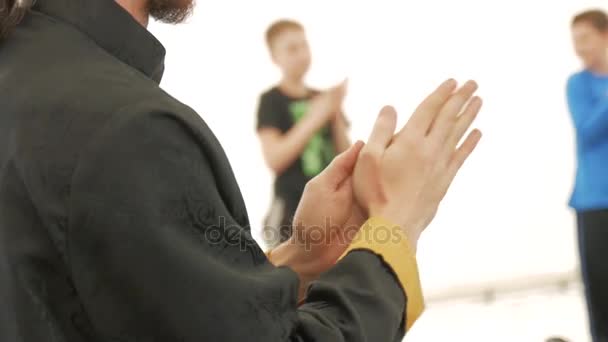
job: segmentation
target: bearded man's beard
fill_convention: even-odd
[[[172,24],[176,24],[184,22],[192,13],[195,4],[195,0],[150,0],[149,5],[149,11],[151,16],[155,19],[162,22]]]

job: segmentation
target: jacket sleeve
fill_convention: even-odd
[[[252,250],[261,251],[257,245],[235,240],[237,234],[241,240],[253,241],[246,231],[230,216],[214,173],[201,147],[202,143],[174,115],[158,113],[134,116],[123,115],[104,128],[86,148],[74,173],[71,190],[69,226],[67,236],[69,265],[74,283],[94,332],[89,333],[98,339],[116,341],[162,341],[173,342],[224,341],[276,341],[359,342],[394,341],[404,334],[406,320],[410,326],[419,313],[420,294],[415,261],[405,248],[405,240],[378,243],[364,238],[359,239],[337,264],[310,287],[306,302],[297,307],[298,277],[290,268],[275,268],[261,255],[262,263],[252,262]],[[372,231],[385,223],[371,220],[360,233]]]
[[[608,133],[608,95],[596,100],[592,98],[590,90],[580,75],[574,75],[568,80],[567,89],[567,95],[568,105],[577,133],[579,141],[586,145],[592,145]]]

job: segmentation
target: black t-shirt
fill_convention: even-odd
[[[304,189],[306,183],[324,169],[336,155],[331,124],[328,124],[313,136],[298,159],[293,163],[282,173],[276,176],[274,188],[275,195],[284,200],[288,211],[295,211]],[[258,111],[257,130],[267,127],[279,129],[283,133],[287,132],[307,113],[312,97],[318,95],[318,91],[311,90],[307,96],[299,98],[290,97],[282,92],[278,87],[274,87],[261,95]]]

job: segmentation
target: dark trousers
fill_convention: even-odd
[[[580,258],[582,275],[584,284],[590,323],[591,332],[594,342],[608,342],[608,209],[581,212],[577,213],[579,245]]]

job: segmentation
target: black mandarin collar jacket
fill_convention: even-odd
[[[0,342],[71,342],[108,341],[119,342],[341,341],[368,342],[399,341],[404,334],[403,317],[406,299],[394,275],[378,255],[363,250],[351,252],[310,288],[306,303],[297,306],[298,279],[293,270],[273,267],[251,237],[245,204],[224,151],[215,136],[197,113],[161,90],[158,85],[163,74],[165,50],[161,44],[113,0],[40,0],[8,39],[0,43]]]

